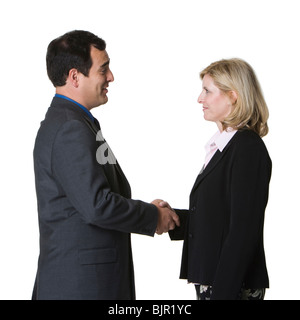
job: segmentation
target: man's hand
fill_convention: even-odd
[[[159,213],[158,216],[158,221],[156,233],[160,235],[165,232],[169,232],[167,231],[172,230],[177,226],[180,226],[180,223],[179,218],[175,212],[170,206],[168,203],[162,200],[158,199],[155,200],[151,202],[157,207]]]

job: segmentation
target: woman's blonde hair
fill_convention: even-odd
[[[232,91],[236,92],[237,98],[232,111],[228,117],[222,122],[223,128],[225,130],[230,127],[236,129],[241,129],[246,128],[254,131],[262,137],[268,133],[268,127],[267,122],[269,115],[268,108],[263,95],[261,88],[254,71],[248,63],[240,59],[235,58],[233,59],[225,59],[213,63],[203,70],[200,74],[202,80],[207,73],[211,76],[216,86],[227,95]]]

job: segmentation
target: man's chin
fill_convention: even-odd
[[[103,99],[92,107],[89,109],[92,109],[98,107],[107,103],[108,102],[108,98],[104,99]]]
[[[108,98],[106,95],[102,102],[101,105],[102,103],[102,105],[107,103],[108,102]]]

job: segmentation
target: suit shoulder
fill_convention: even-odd
[[[244,130],[239,130],[236,135],[237,136],[239,140],[246,142],[251,142],[260,141],[261,139],[261,137],[255,132],[251,130],[243,129]]]
[[[58,120],[58,122],[64,122],[69,120],[76,119],[82,121],[82,116],[80,108],[79,111],[76,106],[71,105],[67,103],[52,102],[52,103],[46,115],[46,119],[52,120],[53,119]]]
[[[234,140],[234,146],[237,152],[248,153],[254,153],[263,154],[261,153],[268,155],[268,153],[267,149],[263,140],[258,134],[251,130],[242,130],[237,132],[236,137]]]
[[[87,133],[82,135],[87,135],[91,136],[91,131],[84,120],[84,118],[77,114],[76,110],[74,111],[70,108],[66,108],[62,106],[52,104],[49,108],[46,114],[45,118],[41,123],[40,127],[37,134],[35,146],[37,147],[41,145],[50,145],[62,134],[67,135],[65,134],[72,135],[81,134],[85,132]]]
[[[82,128],[87,127],[87,122],[86,117],[84,111],[70,103],[61,99],[56,99],[54,98],[46,114],[45,119],[41,123],[40,131],[52,132],[56,132],[60,130],[60,128],[65,126],[66,124],[70,122],[74,124],[77,123],[77,126]]]
[[[241,130],[243,131],[238,131],[236,135],[236,144],[243,146],[242,145],[249,147],[254,146],[264,146],[264,143],[262,139],[258,134],[251,130]]]

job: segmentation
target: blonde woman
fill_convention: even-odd
[[[268,110],[259,83],[253,70],[249,64],[239,59],[229,59],[213,63],[201,72],[203,88],[198,100],[203,107],[204,119],[217,123],[218,131],[207,143],[205,164],[196,180],[190,195],[190,210],[177,210],[182,225],[169,233],[172,240],[184,240],[181,273],[180,277],[195,285],[198,299],[232,299],[237,300],[264,299],[265,290],[269,285],[263,242],[264,214],[268,199],[268,192],[272,163],[262,138],[268,133]],[[162,202],[160,206],[167,206],[167,202]]]

